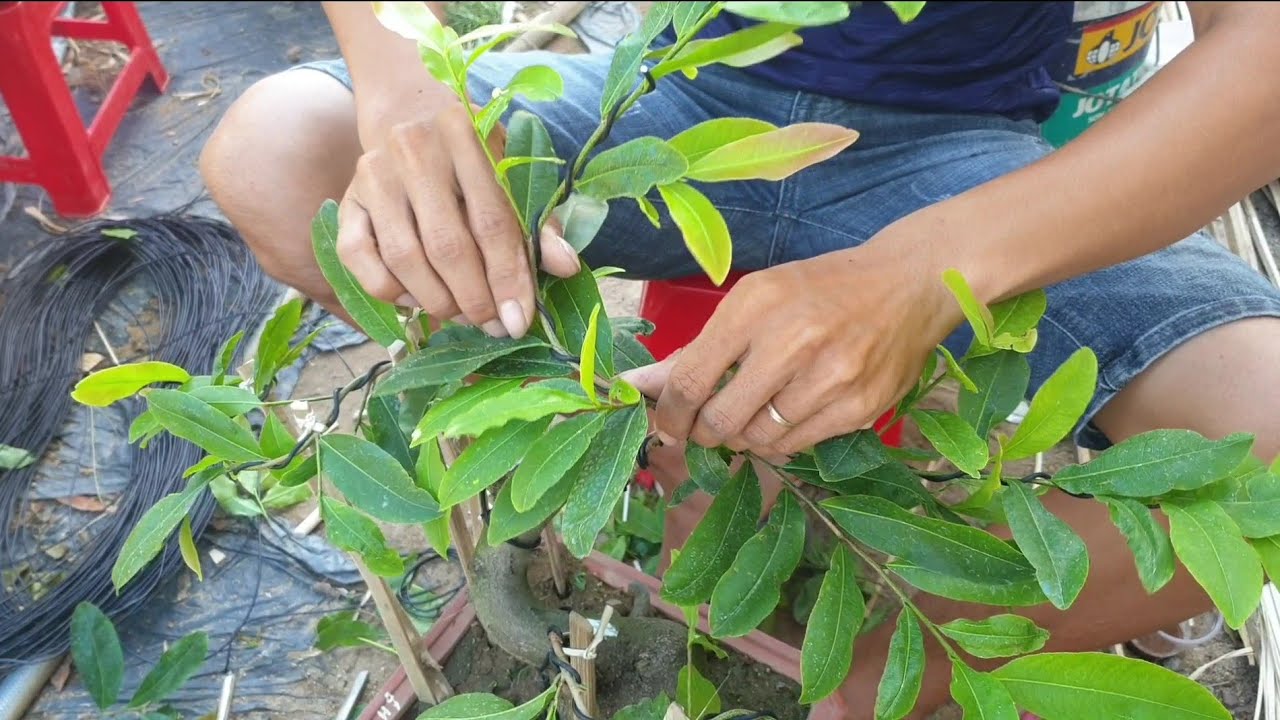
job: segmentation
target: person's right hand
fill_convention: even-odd
[[[340,206],[337,247],[341,259],[368,293],[380,300],[423,309],[430,316],[478,325],[493,336],[522,337],[535,315],[534,284],[517,216],[495,176],[464,107],[454,102],[428,119],[394,123],[358,161],[355,175]],[[571,275],[581,267],[576,253],[548,223],[540,239],[543,270],[561,277]],[[501,158],[505,132],[500,126],[489,136],[490,153]]]

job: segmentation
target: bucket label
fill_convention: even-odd
[[[1155,33],[1158,22],[1157,3],[1150,3],[1133,11],[1084,28],[1077,54],[1073,75],[1079,78],[1110,68],[1138,55],[1149,45]]]

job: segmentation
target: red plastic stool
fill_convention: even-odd
[[[66,2],[0,2],[0,96],[7,106],[29,155],[25,158],[0,157],[0,181],[41,185],[48,192],[59,215],[80,218],[98,213],[108,204],[111,189],[101,161],[105,150],[143,81],[149,77],[159,91],[164,91],[169,79],[133,2],[102,2],[106,21],[62,18]],[[126,46],[130,55],[90,125],[86,130],[52,46],[53,36],[118,42]]]
[[[642,343],[660,360],[692,341],[709,319],[723,297],[744,274],[736,273],[730,275],[723,285],[718,287],[704,277],[698,276],[673,280],[647,282],[642,294],[640,315],[657,325],[653,335],[641,338]],[[882,434],[882,440],[889,446],[900,447],[903,423],[898,422]],[[879,419],[875,426],[879,432],[891,420],[892,412]]]

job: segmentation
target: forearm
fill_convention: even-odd
[[[341,53],[347,64],[356,97],[362,143],[368,148],[371,138],[382,138],[387,128],[371,127],[384,121],[415,112],[444,107],[456,100],[451,90],[433,79],[422,66],[416,43],[400,36],[383,27],[374,14],[371,2],[322,2],[323,7],[337,40]],[[444,2],[426,2],[427,7],[444,22]]]
[[[1144,86],[1071,144],[1038,162],[907,218],[912,237],[921,237],[919,252],[935,267],[956,267],[965,273],[982,299],[993,301],[1132,259],[1172,244],[1199,229],[1252,190],[1280,176],[1280,87],[1273,70],[1280,65],[1280,4],[1225,3],[1202,12],[1196,41]]]

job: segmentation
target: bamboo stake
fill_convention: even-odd
[[[554,585],[558,597],[563,598],[568,597],[567,572],[561,551],[561,545],[551,525],[547,523],[542,530],[542,544],[548,559]]]
[[[1257,210],[1253,203],[1251,198],[1245,198],[1242,202],[1245,216],[1251,231],[1253,249],[1259,259],[1262,270],[1274,285],[1280,286],[1280,269],[1277,265],[1276,259],[1271,251],[1269,243],[1260,221]]]
[[[420,636],[384,578],[375,575],[368,569],[360,558],[353,556],[355,564],[371,593],[379,615],[387,630],[396,653],[417,696],[421,700],[437,704],[455,694],[440,666],[422,645]]]
[[[592,645],[596,633],[589,620],[575,612],[571,612],[569,618],[570,648],[584,652],[570,654],[570,663],[581,677],[582,694],[585,705],[584,712],[591,717],[597,717],[598,708],[596,688],[595,657],[593,652],[587,652]],[[607,622],[607,618],[602,618],[602,628]]]

